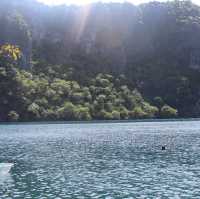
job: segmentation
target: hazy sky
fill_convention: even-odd
[[[39,0],[37,1],[41,2],[51,5],[66,4],[85,4],[93,2],[100,2],[98,1],[105,2],[132,2],[134,4],[138,4],[148,2],[152,0]],[[199,5],[200,5],[200,0],[191,0],[195,3]],[[162,1],[166,1],[164,0],[159,0]]]

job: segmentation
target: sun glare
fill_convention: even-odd
[[[37,1],[50,5],[55,5],[68,4],[66,5],[72,4],[81,5],[97,2],[130,2],[137,5],[138,4],[142,3],[146,3],[150,1],[156,1],[154,0],[37,0]],[[195,3],[199,5],[200,5],[200,0],[191,0]],[[166,0],[157,0],[160,1],[168,1]]]
[[[68,4],[73,4],[82,5],[87,4],[92,2],[96,2],[95,1],[87,0],[38,0],[38,1],[49,5],[53,5]]]
[[[71,4],[81,5],[97,2],[130,2],[136,4],[143,3],[151,1],[152,0],[38,0],[38,1],[49,5],[53,5],[68,4],[68,5]],[[164,0],[160,0],[162,1]]]

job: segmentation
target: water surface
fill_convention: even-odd
[[[14,166],[8,176],[0,176],[0,179],[4,179],[0,184],[0,199],[42,199],[93,198],[120,199],[122,198],[133,199],[177,198],[186,199],[199,198],[200,192],[200,121],[175,121],[173,122],[157,122],[123,123],[63,124],[11,125],[0,125],[0,163],[5,162],[13,162]],[[161,151],[162,145],[166,145],[167,151]]]

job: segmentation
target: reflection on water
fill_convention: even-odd
[[[199,198],[200,192],[200,122],[158,122],[156,123],[134,123],[112,124],[95,124],[27,125],[0,126],[0,162],[14,162],[15,166],[11,170],[10,179],[5,181],[0,186],[0,198],[5,199],[32,199],[99,198],[194,198]],[[166,144],[166,150],[162,152],[161,147]]]

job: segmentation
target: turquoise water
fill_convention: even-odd
[[[173,122],[152,122],[130,123],[64,124],[12,125],[0,125],[0,163],[5,162],[9,162],[14,163],[10,173],[6,175],[0,176],[0,199],[62,199],[91,198],[122,199],[120,198],[134,199],[183,198],[188,199],[195,198],[199,199],[200,195],[200,121],[175,121]],[[166,151],[161,150],[161,145],[166,145]]]

